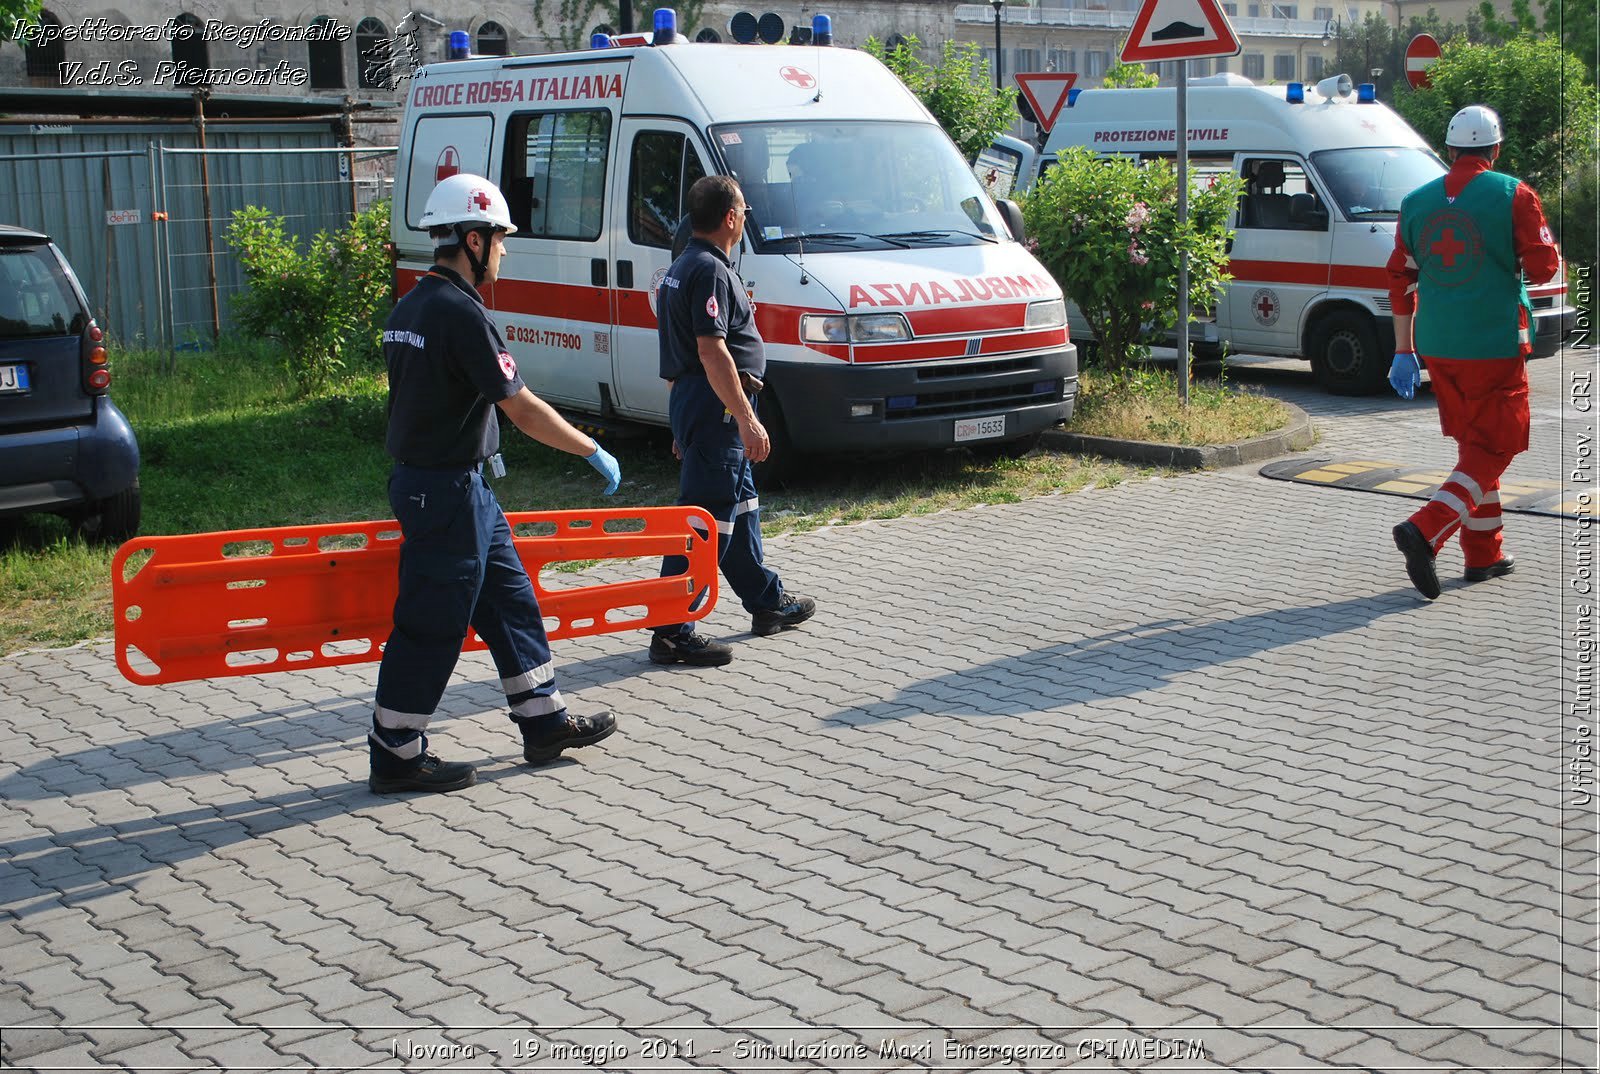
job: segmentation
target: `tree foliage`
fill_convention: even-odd
[[[1179,228],[1176,211],[1177,179],[1175,167],[1161,159],[1142,166],[1130,157],[1101,158],[1088,148],[1078,147],[1061,152],[1058,165],[1046,171],[1025,197],[1024,215],[1036,254],[1090,326],[1099,346],[1100,363],[1114,372],[1149,354],[1150,343],[1177,325],[1179,251],[1187,251],[1191,309],[1212,309],[1226,281],[1228,214],[1244,188],[1240,177],[1221,173],[1204,185],[1192,185],[1185,227]]]
[[[1476,42],[1486,39],[1481,17],[1470,12],[1465,24],[1445,23],[1431,7],[1424,17],[1409,17],[1403,28],[1390,23],[1378,12],[1370,12],[1358,23],[1340,24],[1330,60],[1324,64],[1325,74],[1347,73],[1356,82],[1373,82],[1379,99],[1391,102],[1411,92],[1405,73],[1404,51],[1407,44],[1420,33],[1427,33],[1444,43],[1461,39]],[[1382,70],[1375,76],[1373,70]]]
[[[973,159],[1016,119],[1012,93],[994,87],[991,71],[977,43],[944,42],[939,65],[929,65],[918,56],[919,40],[913,35],[890,51],[873,36],[864,43],[863,50],[883,62],[924,104],[969,161]]]
[[[1521,35],[1502,45],[1471,44],[1458,38],[1445,44],[1441,58],[1428,70],[1432,88],[1398,97],[1395,107],[1420,134],[1443,153],[1446,128],[1451,117],[1466,104],[1486,104],[1501,115],[1505,139],[1497,169],[1527,181],[1547,199],[1559,189],[1566,175],[1594,158],[1595,91],[1579,64],[1564,52],[1556,38]]]
[[[1543,0],[1543,23],[1536,22],[1529,0],[1513,0],[1509,17],[1502,17],[1489,2],[1485,0],[1478,11],[1490,43],[1505,43],[1518,36],[1534,33],[1538,29],[1559,39],[1564,49],[1583,64],[1591,83],[1600,82],[1596,67],[1597,35],[1597,6],[1595,0]]]
[[[349,228],[337,232],[319,231],[303,251],[299,240],[287,234],[284,219],[257,205],[236,211],[224,237],[238,250],[248,288],[234,298],[232,309],[242,326],[260,336],[284,343],[289,372],[304,393],[324,385],[337,371],[353,363],[378,361],[380,324],[391,302],[391,266],[385,247],[389,229],[389,203],[382,200],[354,218]]]
[[[1112,54],[1118,57],[1117,62],[1110,66],[1103,77],[1103,88],[1153,88],[1159,86],[1160,82],[1159,76],[1145,69],[1142,65],[1121,62],[1120,56],[1126,45],[1126,37],[1118,45]]]
[[[0,0],[0,42],[13,40],[17,22],[38,24],[43,7],[42,0]]]

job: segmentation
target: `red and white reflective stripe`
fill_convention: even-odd
[[[1469,475],[1456,469],[1446,479],[1445,486],[1452,484],[1459,486],[1471,500],[1475,507],[1484,501],[1484,493],[1478,482]]]
[[[1479,505],[1470,515],[1464,524],[1467,529],[1475,531],[1494,531],[1502,528],[1503,519],[1499,489],[1495,489],[1486,494]]]

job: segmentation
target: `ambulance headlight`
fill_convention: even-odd
[[[855,342],[870,343],[910,339],[911,335],[908,323],[902,314],[869,314],[852,316],[850,320],[851,339]]]
[[[801,336],[803,341],[819,343],[849,343],[849,329],[848,318],[841,314],[820,315],[808,314],[801,317]]]
[[[1026,328],[1035,329],[1058,327],[1066,324],[1065,304],[1063,299],[1029,303],[1025,324]]]
[[[911,339],[908,323],[902,314],[868,314],[849,316],[838,314],[806,314],[801,318],[801,336],[803,341],[819,343],[871,343]]]

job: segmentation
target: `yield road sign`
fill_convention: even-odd
[[[1440,43],[1429,33],[1420,33],[1411,40],[1404,53],[1406,78],[1413,89],[1429,88],[1431,84],[1428,74],[1428,69],[1442,54]]]
[[[1041,72],[1017,74],[1015,79],[1019,89],[1032,109],[1038,125],[1044,131],[1048,133],[1066,102],[1078,76],[1074,73]]]
[[[1122,62],[1134,63],[1232,56],[1241,52],[1241,45],[1218,0],[1144,0],[1121,54]]]

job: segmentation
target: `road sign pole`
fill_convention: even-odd
[[[1178,255],[1178,379],[1180,405],[1187,406],[1189,399],[1189,380],[1190,314],[1187,248],[1182,238],[1186,230],[1188,200],[1187,137],[1187,60],[1179,59],[1177,65],[1176,116],[1177,153],[1177,224],[1180,240]]]

